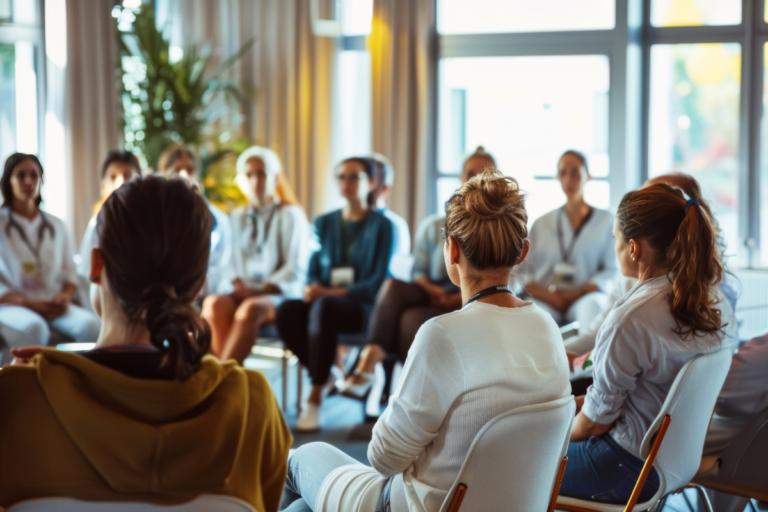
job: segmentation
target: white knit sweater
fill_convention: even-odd
[[[368,459],[376,472],[363,466],[348,466],[330,474],[323,483],[316,510],[349,510],[348,505],[368,503],[381,488],[376,479],[397,475],[392,488],[392,511],[438,511],[458,473],[474,437],[486,423],[498,415],[515,408],[552,401],[571,394],[568,364],[559,329],[551,317],[533,304],[519,308],[506,308],[475,302],[458,311],[430,320],[419,331],[409,354],[402,377],[386,411],[374,427],[373,438],[368,450]],[[354,492],[362,492],[360,497],[349,496]]]

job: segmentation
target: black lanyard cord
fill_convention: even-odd
[[[22,241],[33,254],[35,258],[36,270],[40,271],[41,264],[40,257],[40,252],[46,229],[50,232],[51,238],[55,239],[55,229],[40,209],[37,214],[41,215],[41,224],[38,230],[37,243],[34,247],[30,242],[23,227],[14,219],[11,208],[9,206],[9,221],[5,228],[6,235],[10,240],[11,232],[11,228],[16,229]]]
[[[502,293],[514,294],[508,285],[497,285],[485,289],[479,292],[473,296],[464,304],[465,306],[481,298],[492,295]]]
[[[264,235],[263,240],[257,245],[256,249],[257,253],[261,253],[263,247],[266,243],[269,235],[271,224],[275,214],[279,207],[279,205],[274,205],[265,222]],[[258,235],[258,220],[259,216],[253,209],[249,209],[249,216],[252,222],[251,243],[255,243]]]
[[[569,262],[577,240],[581,232],[592,216],[593,210],[590,206],[587,214],[582,221],[575,229],[573,233],[573,237],[566,251],[564,244],[562,224],[561,217],[564,210],[561,208],[558,212],[556,220],[558,240],[563,264]]]

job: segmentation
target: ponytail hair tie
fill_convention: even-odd
[[[687,216],[689,210],[692,205],[700,205],[699,201],[693,198],[689,198],[691,199],[688,199],[685,205],[685,213],[683,213]]]

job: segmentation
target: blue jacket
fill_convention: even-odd
[[[349,298],[361,302],[368,310],[372,306],[379,289],[387,275],[392,249],[393,228],[391,222],[381,213],[370,211],[363,230],[359,235],[359,242],[354,245],[350,257],[351,265],[354,269],[355,283],[347,289]],[[322,248],[311,257],[309,269],[309,283],[317,282],[324,286],[330,286],[331,270],[340,266],[342,261],[341,209],[318,217],[315,222],[315,228]]]

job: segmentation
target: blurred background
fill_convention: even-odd
[[[588,184],[587,200],[597,207],[615,209],[624,194],[650,177],[675,171],[691,173],[699,180],[725,233],[730,267],[763,280],[753,301],[745,289],[746,307],[766,304],[762,269],[768,267],[768,152],[763,151],[768,129],[764,121],[768,32],[766,0],[203,0],[0,0],[0,160],[17,151],[39,154],[46,170],[43,196],[46,210],[66,220],[78,241],[99,198],[99,163],[109,149],[124,148],[135,153],[146,168],[155,168],[161,149],[174,142],[195,145],[202,157],[206,196],[226,211],[245,201],[233,182],[235,157],[253,142],[275,148],[310,218],[339,204],[332,178],[335,164],[347,156],[377,151],[392,160],[396,175],[390,207],[415,227],[424,216],[438,211],[456,187],[463,157],[481,145],[495,156],[500,170],[517,178],[527,193],[531,222],[565,200],[554,177],[557,158],[567,148],[579,149],[589,157],[593,180]]]

